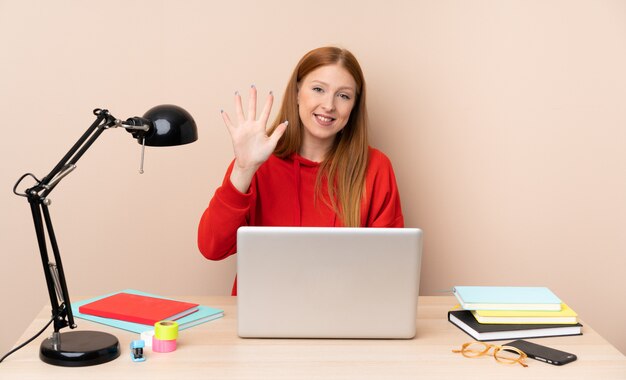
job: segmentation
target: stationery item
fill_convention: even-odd
[[[131,360],[134,362],[140,362],[145,361],[145,358],[143,350],[145,346],[145,342],[142,340],[133,340],[130,345],[130,351]]]
[[[545,287],[512,287],[490,286],[454,286],[453,291],[463,309],[470,310],[534,310],[557,311],[561,310],[561,300],[551,291]]]
[[[543,311],[521,310],[510,311],[508,310],[472,310],[472,313],[479,323],[488,324],[577,324],[577,313],[564,303],[562,303],[560,311]]]
[[[78,307],[81,313],[107,318],[115,319],[148,325],[154,325],[156,322],[164,320],[175,320],[198,311],[198,304],[129,293],[121,292]]]
[[[151,347],[152,343],[152,339],[154,335],[154,330],[150,330],[142,332],[141,332],[140,336],[140,340],[143,340],[145,343],[145,347]]]
[[[150,331],[154,330],[154,326],[130,322],[84,314],[79,311],[80,306],[90,303],[117,293],[113,293],[72,303],[72,312],[75,317],[114,327],[139,334],[146,331]],[[197,312],[181,318],[177,320],[179,326],[179,330],[183,330],[209,321],[223,317],[223,310],[202,305],[200,305]],[[164,298],[159,296],[131,289],[121,291],[126,293],[137,294],[159,298]]]
[[[553,324],[479,324],[469,310],[456,310],[448,312],[448,320],[476,340],[481,341],[488,341],[510,339],[535,338],[554,336],[582,335],[582,325],[578,323],[573,325]]]
[[[174,321],[163,321],[155,323],[155,335],[154,335],[157,339],[164,340],[173,340],[177,339],[178,335],[178,323]]]
[[[175,351],[177,346],[176,340],[178,336],[178,326],[177,322],[173,321],[161,321],[156,323],[155,324],[155,334],[153,338],[152,345],[152,350],[155,352],[165,353]]]
[[[165,353],[172,352],[176,350],[177,346],[176,340],[162,340],[158,339],[155,337],[153,337],[152,348],[152,352]]]

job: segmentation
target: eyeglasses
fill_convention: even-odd
[[[527,356],[524,352],[515,347],[509,346],[502,346],[490,344],[482,342],[469,342],[463,344],[460,350],[452,350],[453,353],[459,353],[468,358],[476,358],[488,354],[491,349],[494,348],[493,356],[498,363],[509,364],[513,364],[518,363],[524,367],[528,367],[524,362]]]

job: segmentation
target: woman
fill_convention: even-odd
[[[236,120],[232,121],[228,114],[222,111],[222,116],[232,138],[235,158],[228,168],[222,184],[216,191],[199,224],[198,245],[203,255],[210,260],[221,260],[236,252],[236,230],[241,226],[310,226],[365,227],[403,227],[404,223],[396,181],[390,161],[383,153],[368,146],[367,131],[366,90],[362,71],[355,57],[347,50],[334,47],[322,47],[309,52],[298,63],[288,83],[277,120],[268,128],[267,124],[273,100],[270,92],[260,117],[256,118],[257,89],[250,87],[247,115],[244,114],[240,93],[235,93]],[[232,294],[236,296],[236,279]]]

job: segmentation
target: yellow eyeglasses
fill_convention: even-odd
[[[468,358],[476,358],[488,354],[491,349],[494,348],[493,356],[498,363],[509,364],[513,364],[518,363],[524,367],[528,366],[523,362],[528,356],[522,351],[515,347],[509,346],[502,346],[490,344],[482,342],[469,342],[463,344],[460,350],[452,350],[453,353],[459,353]]]

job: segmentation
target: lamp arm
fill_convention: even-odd
[[[95,121],[91,125],[70,149],[49,173],[38,184],[38,186],[44,187],[49,184],[58,173],[63,170],[81,147],[83,147],[83,152],[94,142],[93,136],[91,143],[84,147],[86,141],[102,123],[106,119],[107,124],[111,122],[112,117],[107,110],[96,109],[93,113],[97,116]]]
[[[51,305],[51,312],[54,317],[54,331],[57,332],[62,328],[69,326],[73,329],[76,325],[74,321],[69,294],[66,283],[61,259],[48,208],[45,202],[29,197],[29,201],[36,233],[45,278]],[[56,263],[50,262],[46,242],[46,231],[50,242]]]
[[[42,197],[45,198],[63,178],[75,169],[78,161],[83,155],[100,136],[105,130],[114,127],[121,127],[132,133],[134,136],[141,137],[150,130],[149,121],[138,118],[129,119],[129,122],[137,123],[137,125],[131,125],[125,124],[120,120],[115,118],[109,114],[108,110],[97,109],[93,111],[97,117],[94,122],[59,162],[48,175],[41,180],[37,185],[37,191],[42,191],[38,188],[43,188]]]

